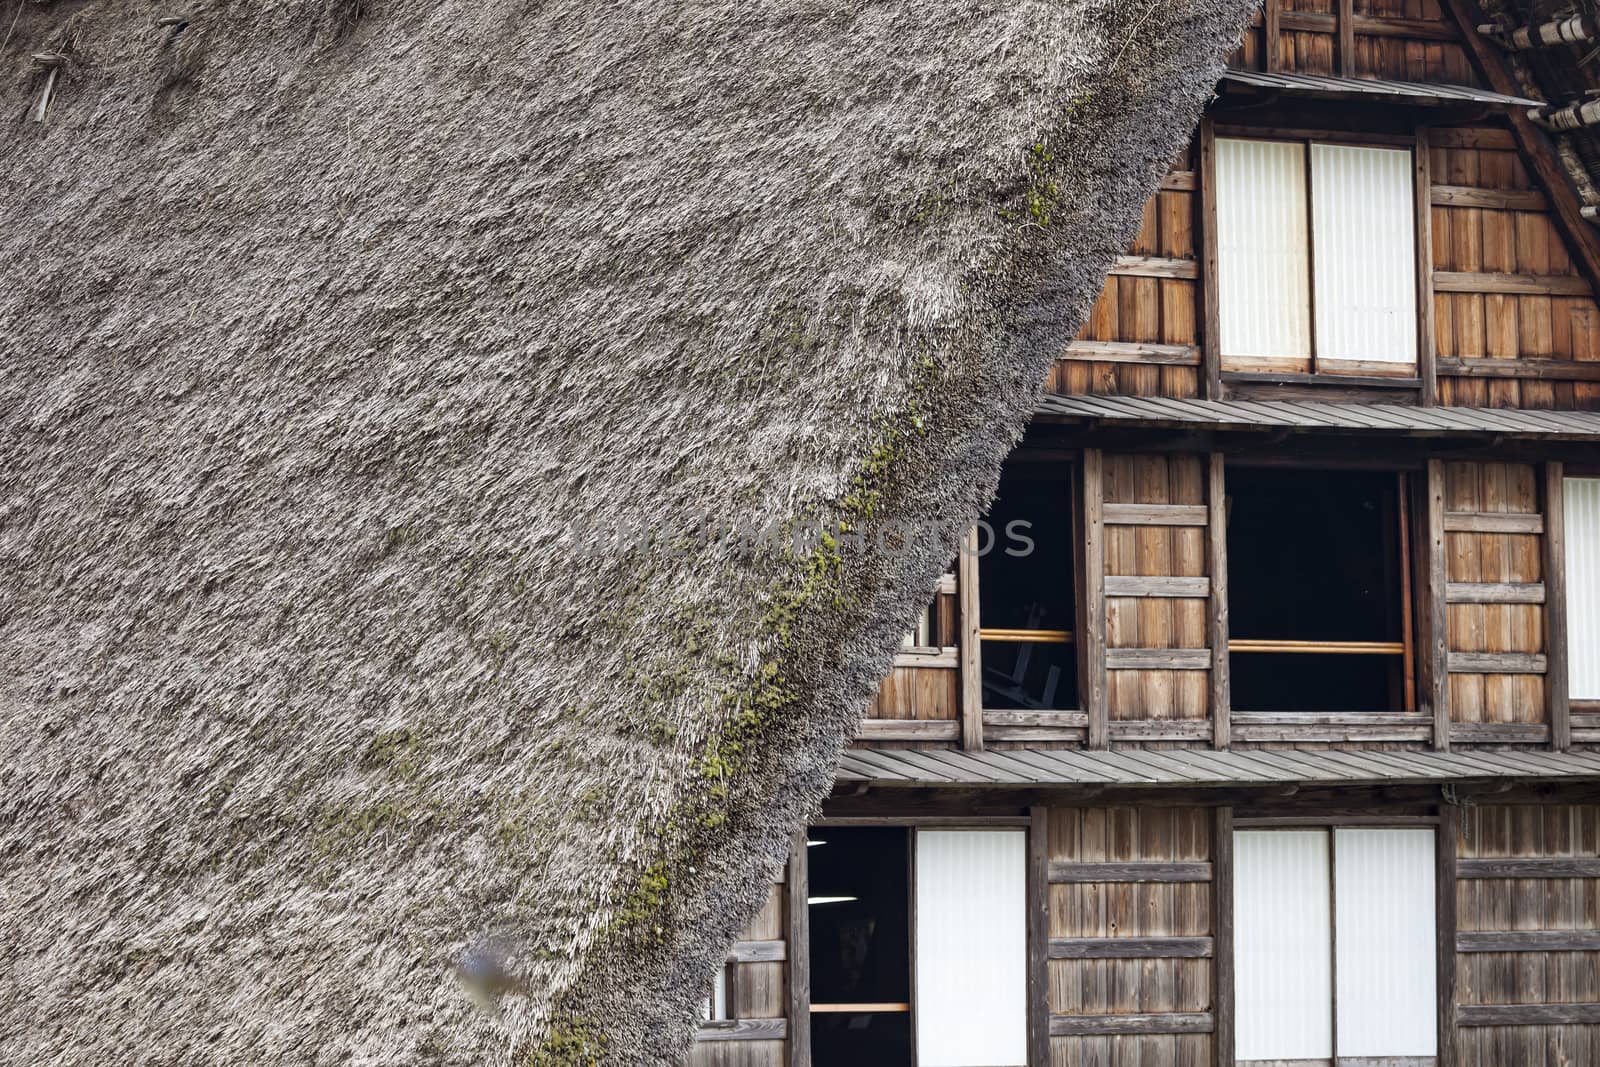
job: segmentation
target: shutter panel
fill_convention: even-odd
[[[1563,482],[1565,558],[1570,694],[1571,699],[1600,700],[1600,478],[1567,478]]]
[[[1216,179],[1219,313],[1222,355],[1239,370],[1264,363],[1290,369],[1309,369],[1310,331],[1306,196],[1305,148],[1297,143],[1218,139],[1216,143]]]
[[[916,838],[916,1015],[917,1059],[920,1067],[1019,1067],[1027,1063],[1026,972],[1026,858],[1024,831],[922,830]]]
[[[1335,906],[1338,1043],[1340,1057],[1433,1057],[1437,1046],[1434,888],[1435,840],[1432,829],[1343,829],[1335,831]]]
[[[1330,910],[1328,836],[1324,830],[1305,831],[1238,831],[1234,841],[1235,989],[1236,1060],[1325,1060],[1332,1055]]]
[[[1412,156],[1408,150],[1317,144],[1311,146],[1317,369],[1362,372],[1380,371],[1384,368],[1338,366],[1339,361],[1393,364],[1396,372],[1410,373],[1416,362],[1416,263]]]

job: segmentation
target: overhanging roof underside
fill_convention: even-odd
[[[1538,107],[1541,102],[1465,86],[1317,75],[1229,70],[1222,78],[1223,87],[1235,86],[1280,92],[1292,95],[1337,99],[1371,99],[1375,102],[1393,101],[1422,106],[1437,106],[1471,104],[1480,105]]]
[[[1600,412],[1540,411],[1269,400],[1257,401],[1180,399],[1116,396],[1050,396],[1042,401],[1035,415],[1046,421],[1105,422],[1220,430],[1287,429],[1304,431],[1433,437],[1438,436],[1483,435],[1551,440],[1600,441]]]
[[[1127,786],[1227,786],[1289,783],[1392,784],[1497,779],[1538,780],[1600,778],[1600,753],[1578,753],[1482,751],[1445,753],[1414,751],[1357,752],[1318,750],[1237,750],[1087,751],[1081,750],[987,751],[851,749],[843,759],[836,781],[899,787],[960,785],[964,786],[1019,787],[1098,785]]]

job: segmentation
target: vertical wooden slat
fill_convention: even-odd
[[[1448,623],[1446,593],[1446,535],[1444,530],[1445,478],[1443,460],[1431,459],[1427,461],[1425,490],[1426,514],[1425,652],[1422,662],[1427,690],[1427,705],[1433,714],[1434,748],[1447,751],[1450,746],[1450,723],[1448,657]]]
[[[787,1018],[787,1067],[812,1067],[810,1030],[809,918],[806,832],[803,830],[792,839],[786,879],[787,912],[785,956],[786,960]]]
[[[1106,748],[1108,731],[1108,702],[1105,648],[1106,634],[1106,606],[1104,593],[1105,559],[1104,498],[1104,461],[1101,449],[1084,449],[1082,469],[1084,529],[1083,533],[1085,582],[1084,586],[1085,624],[1080,643],[1082,650],[1082,695],[1087,718],[1087,741],[1090,748]]]
[[[1214,973],[1213,993],[1214,1037],[1214,1055],[1216,1067],[1233,1067],[1235,1062],[1234,1017],[1233,814],[1231,806],[1218,806],[1214,819],[1212,896]]]
[[[1220,297],[1219,290],[1215,132],[1212,119],[1208,116],[1201,120],[1199,135],[1199,178],[1202,207],[1200,242],[1202,263],[1200,283],[1203,297],[1203,317],[1201,335],[1203,395],[1210,399],[1222,399],[1220,335]]]
[[[1436,1067],[1454,1067],[1456,1036],[1456,953],[1455,949],[1457,918],[1456,856],[1459,819],[1459,808],[1452,804],[1442,802],[1436,842],[1436,909],[1437,1011],[1438,1041]]]
[[[1265,71],[1271,73],[1279,71],[1281,63],[1279,54],[1280,44],[1280,15],[1282,0],[1265,0],[1263,15],[1263,59]]]
[[[1354,20],[1353,0],[1338,0],[1337,8],[1338,54],[1338,74],[1347,77],[1356,76]]]
[[[1029,1064],[1046,1065],[1050,1062],[1049,1014],[1049,982],[1047,952],[1049,913],[1049,892],[1048,877],[1049,841],[1048,807],[1037,805],[1030,808],[1027,881],[1028,906],[1027,917],[1028,1012],[1028,1060]]]
[[[1229,748],[1231,735],[1229,651],[1228,566],[1226,543],[1225,459],[1221,452],[1212,452],[1209,458],[1208,485],[1208,550],[1210,638],[1212,656],[1210,693],[1214,746],[1219,749]]]
[[[1571,745],[1568,660],[1569,648],[1566,612],[1563,485],[1564,469],[1562,462],[1549,462],[1544,465],[1543,505],[1545,529],[1542,541],[1545,596],[1544,615],[1544,633],[1547,668],[1544,681],[1553,748],[1566,751]]]
[[[960,717],[962,748],[975,751],[983,749],[981,655],[979,597],[979,582],[978,527],[972,526],[966,533],[959,556],[958,592],[960,607],[960,638],[959,642],[961,689]]]
[[[1436,362],[1436,337],[1432,280],[1433,263],[1432,252],[1431,156],[1429,130],[1420,126],[1416,132],[1414,152],[1416,255],[1416,293],[1418,344],[1418,370],[1421,383],[1421,405],[1435,406],[1438,401]]]

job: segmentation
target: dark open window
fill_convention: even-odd
[[[814,1063],[847,1067],[909,1067],[912,1062],[908,833],[904,828],[829,828],[812,829],[807,849],[810,926],[811,1024]]]
[[[983,704],[985,708],[1070,710],[1078,707],[1073,553],[1075,548],[1071,467],[1013,464],[1003,474],[997,497],[979,531],[980,610],[983,676]]]
[[[1404,476],[1386,472],[1229,468],[1227,479],[1231,688],[1233,708],[1241,711],[1310,712],[1405,711],[1413,708],[1409,573],[1402,531],[1409,523]]]

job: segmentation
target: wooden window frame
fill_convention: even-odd
[[[1219,295],[1207,310],[1217,332],[1215,343],[1219,382],[1261,382],[1354,384],[1413,389],[1422,393],[1433,362],[1431,358],[1431,330],[1424,334],[1423,323],[1431,321],[1431,307],[1424,307],[1425,295],[1431,303],[1431,287],[1424,284],[1432,265],[1413,259],[1416,346],[1411,364],[1389,364],[1382,361],[1338,361],[1344,368],[1322,367],[1317,349],[1316,242],[1314,215],[1314,182],[1311,151],[1314,144],[1387,149],[1409,153],[1411,173],[1418,174],[1418,158],[1425,159],[1425,140],[1417,136],[1309,129],[1276,131],[1217,123],[1202,132],[1205,137],[1238,140],[1300,145],[1305,176],[1307,287],[1309,332],[1307,357],[1303,362],[1296,357],[1231,357],[1221,348],[1220,325],[1223,314]],[[1412,242],[1418,257],[1422,256],[1424,235],[1431,224],[1430,209],[1414,189]],[[1220,247],[1217,235],[1207,234],[1207,289],[1216,294],[1220,276]],[[1213,184],[1205,203],[1206,220],[1215,226],[1215,148],[1211,147],[1209,164],[1203,168],[1204,179]]]
[[[1395,474],[1395,528],[1391,531],[1400,592],[1400,640],[1396,642],[1340,642],[1241,637],[1234,636],[1229,606],[1225,604],[1219,609],[1228,621],[1227,657],[1239,651],[1247,654],[1396,655],[1401,657],[1401,708],[1384,711],[1342,712],[1338,713],[1288,710],[1240,712],[1232,706],[1231,665],[1228,670],[1228,714],[1231,721],[1258,726],[1268,725],[1268,718],[1290,725],[1320,718],[1333,720],[1328,725],[1359,725],[1378,716],[1407,718],[1389,725],[1425,727],[1431,720],[1419,707],[1418,649],[1427,647],[1424,616],[1417,608],[1419,581],[1426,581],[1424,568],[1419,567],[1415,548],[1420,494],[1427,480],[1415,465],[1376,463],[1355,468]],[[1303,469],[1309,471],[1327,469],[1313,461],[1255,463],[1248,457],[1228,457],[1216,476],[1225,495],[1227,471],[1246,469]],[[1224,578],[1220,588],[1230,597],[1234,584]]]
[[[1454,1040],[1455,896],[1455,824],[1453,811],[1434,815],[1319,816],[1315,815],[1240,817],[1227,808],[1219,809],[1215,834],[1228,834],[1225,852],[1226,878],[1215,883],[1233,894],[1234,834],[1240,832],[1323,831],[1328,855],[1328,877],[1330,950],[1329,999],[1331,1054],[1326,1063],[1365,1064],[1378,1067],[1390,1062],[1411,1062],[1404,1057],[1340,1057],[1338,1046],[1337,947],[1338,943],[1336,831],[1363,829],[1431,829],[1434,834],[1435,883],[1434,887],[1435,1019],[1436,1045],[1433,1060],[1435,1067],[1448,1067],[1455,1057],[1446,1047]],[[1230,898],[1226,906],[1228,946],[1223,951],[1219,924],[1218,945],[1219,968],[1226,966],[1226,976],[1218,975],[1218,997],[1227,996],[1227,1005],[1217,1004],[1216,1015],[1227,1015],[1227,1029],[1217,1031],[1216,1063],[1233,1065],[1236,1026],[1234,1003],[1236,918]],[[1237,1061],[1244,1064],[1281,1061]]]
[[[1048,975],[1044,948],[1048,930],[1048,808],[1035,805],[1019,816],[862,816],[818,817],[808,824],[815,828],[877,827],[903,829],[906,833],[906,851],[909,1002],[870,1004],[817,1003],[810,999],[809,907],[804,898],[810,882],[805,832],[796,836],[790,863],[790,887],[798,887],[799,898],[792,897],[788,937],[792,943],[803,938],[804,945],[787,953],[790,960],[806,960],[806,972],[802,977],[790,970],[791,1014],[796,1012],[801,1002],[793,994],[803,988],[804,1020],[790,1018],[789,1033],[804,1030],[804,1054],[791,1053],[788,1067],[812,1067],[810,1044],[810,1013],[908,1014],[909,1018],[911,1067],[918,1064],[916,1013],[918,994],[916,983],[917,831],[921,829],[971,830],[975,831],[1020,830],[1024,833],[1026,940],[1026,1023],[1030,1062],[1042,1053],[1048,1059]]]

